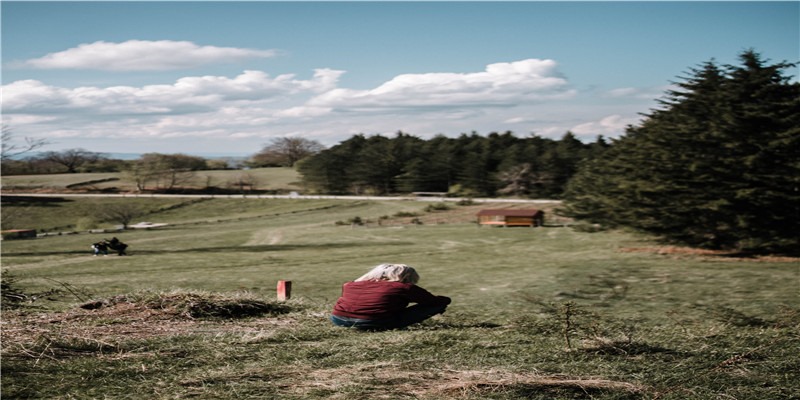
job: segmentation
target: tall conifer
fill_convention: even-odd
[[[791,82],[780,72],[793,64],[782,63],[769,66],[753,51],[741,53],[742,66],[718,67],[713,61],[691,70],[691,76],[676,84],[677,89],[669,91],[661,102],[661,108],[650,113],[639,126],[632,127],[601,156],[585,164],[569,183],[566,195],[565,214],[594,222],[633,227],[679,242],[707,247],[759,251],[796,251],[800,196],[800,159],[798,137],[800,126],[800,84]]]

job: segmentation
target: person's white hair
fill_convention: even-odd
[[[414,268],[404,264],[380,264],[362,276],[356,279],[355,281],[390,281],[415,284],[419,281],[420,277]]]

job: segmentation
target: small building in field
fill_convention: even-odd
[[[485,209],[478,212],[477,217],[479,226],[501,226],[505,227],[512,226],[519,226],[536,227],[544,225],[544,211],[533,209]]]

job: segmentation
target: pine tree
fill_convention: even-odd
[[[669,240],[712,248],[730,248],[745,251],[796,251],[800,198],[798,145],[800,86],[780,74],[792,64],[784,63],[767,66],[754,51],[741,54],[742,66],[721,68],[712,61],[695,70],[660,102],[662,108],[649,114],[640,126],[632,127],[598,158],[584,164],[570,182],[565,197],[565,214],[594,222],[631,227],[660,235]]]

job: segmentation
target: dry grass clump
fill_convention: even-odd
[[[219,294],[199,292],[174,291],[169,293],[145,292],[115,296],[110,298],[88,302],[66,312],[39,314],[4,312],[2,335],[4,357],[11,356],[56,358],[84,353],[106,353],[116,351],[121,340],[145,340],[156,337],[184,335],[211,330],[221,332],[234,329],[226,320],[263,316],[272,317],[294,311],[288,304],[264,301],[247,294]],[[237,324],[239,330],[245,325],[258,325],[251,329],[260,329],[264,325],[271,327],[281,324],[274,318],[261,318],[256,320]]]
[[[225,295],[197,292],[176,291],[169,293],[156,293],[146,292],[129,295],[116,296],[103,300],[96,300],[82,304],[80,308],[88,310],[107,308],[125,309],[129,304],[137,308],[156,310],[164,314],[179,317],[192,318],[241,318],[265,315],[285,314],[291,310],[286,304],[269,302],[244,295]]]

